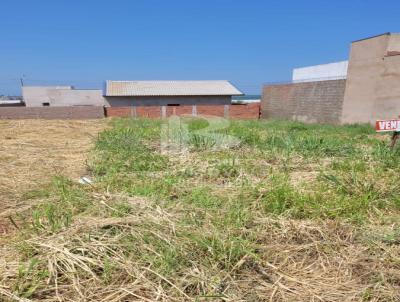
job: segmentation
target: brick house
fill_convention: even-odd
[[[106,116],[115,116],[146,117],[154,118],[185,114],[194,115],[211,115],[229,118],[253,119],[259,117],[259,104],[241,105],[232,105],[232,96],[239,96],[244,94],[227,81],[220,80],[218,81],[106,81],[104,92],[104,97],[106,101]]]

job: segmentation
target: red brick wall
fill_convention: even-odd
[[[129,117],[131,116],[131,112],[130,108],[126,107],[107,107],[106,110],[106,116],[123,117]]]
[[[192,115],[194,111],[199,115],[210,115],[224,117],[234,119],[258,119],[260,116],[260,103],[251,103],[253,104],[233,105],[206,105],[184,106],[146,106],[124,107],[106,107],[106,117],[131,117],[154,118],[161,118],[163,115],[163,110],[165,110],[165,116],[168,117],[172,115],[180,115],[185,114]]]
[[[224,117],[225,108],[225,105],[198,105],[197,108],[197,114],[200,115],[210,115],[215,116]],[[226,105],[226,106],[230,106],[231,105]]]
[[[230,108],[229,113],[229,117],[233,119],[258,119],[260,115],[260,103],[252,103],[248,104],[241,104],[231,105]]]
[[[161,114],[161,106],[142,106],[140,107],[136,107],[136,117],[147,118],[159,118]],[[126,108],[131,111],[132,111],[131,107]],[[134,116],[134,113],[133,115],[130,116]]]
[[[138,106],[134,107],[132,106],[130,107],[106,107],[106,116],[111,117],[111,116],[116,117],[131,117],[152,118],[160,118],[161,114],[161,106]]]
[[[199,115],[210,115],[236,119],[259,119],[260,113],[260,103],[251,103],[253,104],[229,105],[210,105],[180,106],[152,106],[118,107],[106,107],[106,117],[129,117],[152,118],[159,118],[163,117],[163,111],[165,112],[165,116],[168,117],[172,115],[180,115],[184,114],[191,115],[195,112]]]
[[[192,115],[193,110],[193,106],[168,106],[164,108],[166,108],[166,112],[167,116],[168,117],[172,115],[180,115],[184,114],[188,115]]]
[[[237,105],[223,105],[171,106],[147,106],[125,107],[107,107],[105,111],[107,117],[129,117],[152,118],[161,118],[164,111],[166,117],[173,115],[180,115],[184,114],[191,115],[195,112],[199,115],[210,115],[236,119],[259,119],[260,103],[254,103],[253,104]],[[100,118],[104,117],[104,111],[103,107],[97,106],[84,106],[80,107],[0,107],[0,119],[81,119]]]

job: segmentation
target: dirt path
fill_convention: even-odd
[[[87,120],[83,121],[51,120],[1,120],[0,125],[0,215],[21,206],[21,195],[27,191],[49,182],[53,176],[60,174],[76,179],[85,173],[86,169],[85,162],[89,151],[97,135],[106,125],[106,120]],[[2,220],[5,220],[0,216],[0,235]]]

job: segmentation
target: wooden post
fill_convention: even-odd
[[[391,142],[391,148],[394,149],[394,147],[395,147],[398,140],[400,136],[400,132],[398,131],[394,131],[392,135]]]

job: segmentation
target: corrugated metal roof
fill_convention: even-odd
[[[243,93],[236,88],[229,81],[221,80],[216,81],[106,81],[106,87],[105,96],[196,96],[203,95],[201,96],[224,95],[243,95]]]

